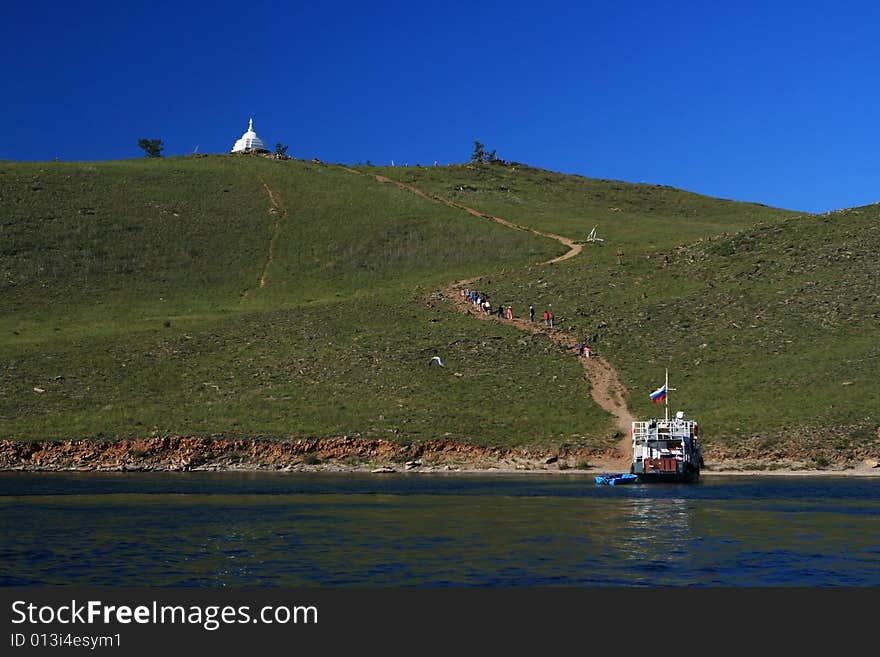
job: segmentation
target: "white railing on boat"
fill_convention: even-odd
[[[697,436],[699,430],[697,421],[677,419],[661,420],[637,421],[632,423],[632,437],[634,442],[644,442],[650,440],[658,440],[681,439]]]
[[[632,422],[633,461],[669,458],[673,458],[678,461],[688,463],[697,461],[699,457],[698,438],[699,427],[697,422],[680,418],[670,420],[660,419]]]

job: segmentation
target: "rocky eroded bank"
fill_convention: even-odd
[[[623,470],[629,467],[628,456],[617,449],[605,450],[489,447],[442,439],[400,444],[388,440],[351,437],[287,440],[218,438],[168,436],[112,440],[0,441],[0,471],[350,471],[354,472],[499,470],[508,471]],[[823,471],[872,470],[880,474],[878,465],[880,450],[875,447],[842,453],[819,451],[808,455],[783,444],[767,449],[760,443],[747,443],[735,448],[709,446],[705,451],[706,471]]]

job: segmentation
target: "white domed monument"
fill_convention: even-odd
[[[250,118],[248,130],[243,134],[241,138],[236,141],[230,153],[268,153],[269,151],[264,142],[258,137],[253,128],[253,119]]]

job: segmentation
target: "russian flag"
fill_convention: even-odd
[[[667,387],[665,384],[653,392],[649,395],[652,402],[657,403],[662,402],[666,398],[667,394]]]

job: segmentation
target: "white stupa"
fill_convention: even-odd
[[[253,128],[253,119],[250,118],[248,130],[243,134],[241,138],[236,141],[231,151],[232,153],[245,152],[252,152],[261,153],[269,151],[264,142],[258,137]]]

